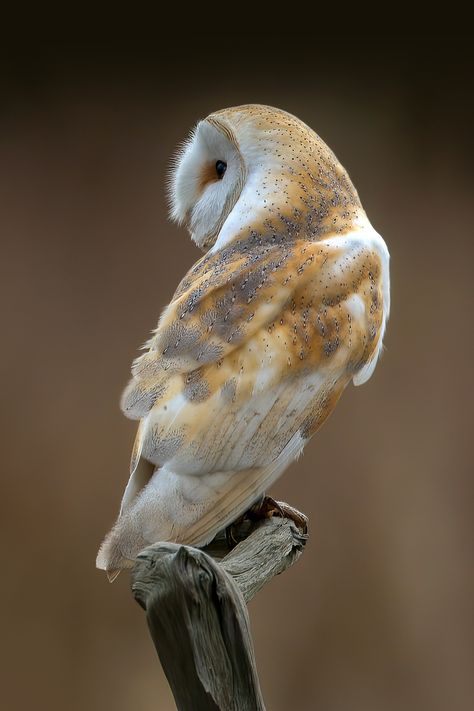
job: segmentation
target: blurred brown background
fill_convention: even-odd
[[[229,36],[203,36],[164,47],[38,47],[33,51],[2,57],[0,140],[1,297],[3,310],[2,379],[2,648],[0,700],[4,709],[172,710],[173,703],[146,630],[144,615],[131,598],[126,574],[112,587],[94,566],[97,547],[116,514],[125,480],[135,427],[120,414],[117,400],[128,377],[130,364],[184,272],[200,256],[185,233],[167,222],[164,182],[170,156],[193,124],[214,109],[246,102],[269,103],[299,115],[329,143],[350,173],[374,226],[384,235],[392,255],[393,304],[383,359],[368,385],[347,391],[332,418],[272,492],[309,514],[312,538],[300,563],[262,590],[250,607],[258,667],[268,710],[381,711],[467,711],[474,708],[472,384],[473,307],[472,124],[468,102],[473,69],[467,40],[413,39],[334,41],[295,36],[282,42],[256,35],[237,38]]]

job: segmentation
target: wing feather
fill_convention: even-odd
[[[186,475],[258,469],[262,480],[269,478],[287,445],[299,431],[311,432],[316,428],[307,422],[321,420],[333,395],[370,361],[379,345],[383,311],[380,258],[357,233],[319,242],[296,240],[290,245],[250,249],[244,255],[236,249],[203,258],[183,281],[149,344],[149,351],[134,363],[134,376],[121,400],[128,415],[141,418],[140,456],[157,467],[165,466]],[[138,473],[131,479],[138,484],[147,480]],[[130,484],[130,495],[138,493],[135,484]]]

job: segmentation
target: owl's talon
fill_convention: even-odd
[[[226,542],[229,549],[233,548],[247,536],[256,523],[275,516],[285,517],[285,513],[281,505],[270,497],[266,496],[262,496],[252,507],[225,529]]]
[[[307,524],[308,520],[306,516],[298,510],[283,502],[279,502],[266,495],[262,500],[253,506],[246,514],[250,519],[256,521],[276,516],[289,519],[293,521],[298,529],[302,531],[303,535],[307,533]]]
[[[231,549],[235,547],[239,541],[237,539],[235,535],[235,529],[239,522],[238,521],[229,525],[225,530],[226,543],[228,548]]]
[[[252,506],[247,513],[247,516],[252,520],[257,521],[263,519],[270,518],[275,515],[284,517],[283,511],[279,504],[275,500],[268,496],[264,496],[261,500]]]
[[[232,549],[246,537],[246,534],[242,535],[242,530],[246,527],[242,525],[248,521],[248,517],[247,512],[241,516],[237,519],[225,529],[225,536],[227,545],[229,549]]]

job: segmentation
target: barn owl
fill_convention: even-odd
[[[121,569],[132,566],[137,553],[152,542],[170,541],[202,547],[253,505],[301,452],[332,411],[348,383],[363,384],[371,377],[381,351],[389,307],[389,254],[383,238],[372,228],[349,176],[327,145],[306,124],[284,111],[261,105],[246,105],[217,111],[198,123],[175,161],[170,183],[171,218],[186,225],[193,240],[205,252],[182,280],[140,357],[133,362],[131,379],[120,404],[126,416],[139,422],[131,459],[131,475],[124,493],[118,520],[100,548],[96,563],[112,580]]]

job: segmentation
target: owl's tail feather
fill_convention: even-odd
[[[163,468],[156,472],[131,505],[123,509],[111,531],[106,536],[99,550],[96,561],[97,568],[106,571],[109,581],[113,582],[122,569],[131,568],[138,553],[147,546],[159,541],[167,541],[200,547],[211,541],[217,533],[231,523],[251,506],[261,493],[261,469],[249,469],[238,472],[216,473],[201,477],[177,475]]]
[[[113,570],[107,570],[106,572],[109,583],[113,583],[120,573],[122,569],[117,569]]]
[[[234,472],[219,472],[203,476],[174,474],[165,467],[155,472],[149,482],[137,496],[133,503],[122,512],[113,528],[105,539],[99,551],[96,563],[98,568],[106,571],[110,581],[114,580],[121,569],[133,567],[135,557],[145,547],[159,541],[169,541],[199,547],[205,545],[252,506],[300,452],[304,442],[298,433],[289,442],[279,457],[264,467],[256,467]]]
[[[125,540],[129,541],[133,537],[129,535],[130,528],[125,520],[125,516],[120,516],[112,529],[105,538],[99,549],[96,560],[96,567],[106,572],[109,582],[113,583],[122,570],[133,567],[134,563],[134,559],[123,554],[122,550]],[[142,540],[141,544],[136,541],[137,552],[147,546],[148,542]]]

